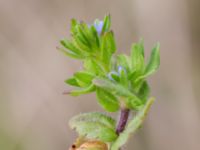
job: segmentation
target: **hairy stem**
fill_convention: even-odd
[[[116,130],[116,132],[118,135],[124,130],[128,120],[130,110],[125,108],[122,108],[120,112],[120,116],[118,124]]]

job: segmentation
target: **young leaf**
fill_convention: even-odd
[[[158,43],[152,50],[151,54],[150,59],[146,68],[145,71],[146,76],[150,75],[156,71],[159,67],[160,63],[160,51],[159,53],[160,46]]]
[[[143,39],[140,39],[139,43],[138,44],[140,47],[141,53],[144,58],[144,43]]]
[[[126,69],[121,66],[119,66],[118,69],[120,80],[120,82],[123,86],[128,88],[128,78],[127,71],[125,70]]]
[[[98,101],[101,106],[106,110],[110,112],[115,112],[119,110],[119,102],[115,96],[109,92],[103,89],[99,88],[97,88],[96,92]]]
[[[109,80],[113,81],[120,82],[120,77],[118,72],[112,71],[108,73],[108,76]]]
[[[70,84],[68,85],[80,87],[77,81],[73,76],[72,78],[70,78],[66,80],[65,79],[65,83]]]
[[[98,32],[94,26],[92,24],[91,29],[91,31],[93,34],[97,48],[101,47],[100,46],[100,41],[99,37]]]
[[[145,69],[145,70],[144,74],[136,79],[136,80],[140,80],[147,77],[148,76],[154,73],[159,68],[160,62],[160,45],[158,44],[152,49],[150,59]]]
[[[63,53],[65,55],[72,58],[77,59],[83,59],[84,57],[73,52],[63,48],[58,47],[57,49]]]
[[[131,65],[129,57],[124,54],[121,54],[117,56],[117,65],[120,66],[121,66],[126,69],[129,74],[130,70],[130,67]]]
[[[76,29],[77,24],[78,24],[77,20],[73,18],[72,20],[71,18],[71,29],[70,29],[72,34],[76,34],[77,30]]]
[[[92,73],[96,75],[100,75],[104,73],[102,67],[101,67],[96,59],[88,58],[84,60],[84,67],[86,70],[87,71]]]
[[[142,100],[131,97],[127,98],[125,98],[124,101],[126,105],[127,108],[134,110],[140,110],[141,108],[144,104]]]
[[[85,42],[82,37],[78,34],[74,36],[73,39],[73,44],[80,49],[86,53],[91,53],[91,47],[87,44]]]
[[[79,29],[79,33],[86,39],[88,44],[87,44],[90,48],[92,52],[98,51],[97,50],[99,46],[99,43],[98,34],[94,26],[93,25],[90,27],[85,23],[81,23],[81,27]]]
[[[130,121],[124,131],[123,131],[112,145],[111,148],[111,150],[117,150],[127,142],[129,137],[130,137],[130,135],[134,133],[142,124],[149,110],[151,105],[153,104],[154,100],[154,98],[150,98],[142,109],[143,110],[140,110],[136,116],[131,120]]]
[[[110,29],[111,23],[111,19],[110,15],[106,15],[104,18],[103,24],[102,33],[106,32]]]
[[[112,55],[115,51],[116,49],[115,40],[112,32],[110,31],[111,32],[107,32],[102,36],[101,51],[101,58],[103,62],[103,63],[108,65],[110,64],[110,60]]]
[[[97,87],[101,87],[101,88],[113,93],[115,93],[120,96],[129,97],[131,97],[135,99],[140,100],[136,95],[128,90],[128,89],[121,85],[117,83],[111,81],[107,79],[101,78],[97,77],[99,78],[95,78],[93,81],[93,84],[97,86]]]
[[[138,93],[138,95],[143,102],[144,104],[148,98],[148,97],[150,93],[150,88],[147,82],[148,81],[144,81]]]
[[[77,125],[81,122],[98,122],[105,125],[105,126],[114,130],[116,125],[116,121],[113,118],[101,113],[97,112],[92,112],[88,113],[84,113],[76,116],[71,119],[69,123],[71,125],[69,126],[74,126],[76,123]]]
[[[116,46],[114,37],[114,33],[111,31],[107,32],[102,36],[102,45],[101,49],[103,50],[107,50],[107,52],[111,53],[111,54],[115,52],[116,50]]]
[[[84,71],[78,71],[80,72],[76,72],[74,75],[75,78],[78,83],[81,87],[84,87],[90,85],[92,82],[93,77],[94,79],[94,75],[91,73]]]
[[[80,26],[77,26],[77,29],[78,31],[76,35],[77,37],[82,43],[83,44],[89,48],[91,48],[91,43],[89,42],[91,42],[88,38],[82,26],[78,25]]]
[[[136,72],[143,73],[144,69],[145,66],[143,65],[145,64],[144,61],[144,52],[143,45],[142,45],[139,43],[135,44],[133,44],[131,52],[131,56],[132,70],[135,70]]]
[[[83,88],[80,88],[76,90],[71,91],[69,94],[73,96],[78,96],[83,94],[87,94],[93,92],[95,90],[95,86],[92,84],[88,86]]]

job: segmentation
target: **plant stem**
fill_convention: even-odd
[[[120,112],[120,116],[118,124],[116,130],[116,132],[118,135],[124,130],[128,120],[130,110],[126,108],[122,108]]]
[[[120,116],[119,121],[117,125],[116,132],[118,135],[122,132],[124,131],[122,130],[124,130],[128,120],[130,110],[126,108],[122,108],[120,112]],[[118,149],[121,150],[121,148]]]

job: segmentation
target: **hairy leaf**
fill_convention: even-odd
[[[92,83],[92,79],[95,77],[94,74],[84,71],[78,71],[80,72],[76,72],[74,75],[75,78],[78,83],[81,87],[84,87],[90,85]]]
[[[94,37],[95,43],[98,49],[100,46],[100,41],[99,37],[98,32],[94,26],[93,24],[91,27],[91,31]]]
[[[112,71],[110,72],[109,72],[108,76],[109,80],[113,81],[120,82],[120,77],[118,72]]]
[[[75,90],[72,90],[69,94],[73,96],[78,96],[83,94],[87,94],[93,92],[95,90],[95,86],[92,84],[88,86],[87,87],[79,88]]]
[[[65,55],[72,58],[77,59],[82,59],[85,57],[80,55],[79,55],[73,52],[63,48],[58,47],[59,52],[60,51]]]
[[[130,71],[130,67],[131,65],[130,60],[128,56],[124,54],[119,54],[117,57],[117,65],[120,66],[124,67],[129,74]]]
[[[121,66],[119,66],[118,69],[120,80],[121,85],[125,86],[124,87],[128,88],[128,78],[127,71],[125,70],[126,69]]]
[[[150,59],[146,68],[145,72],[146,76],[151,74],[155,72],[159,67],[160,63],[160,51],[159,53],[160,46],[158,43],[152,50],[151,54]]]
[[[135,70],[136,72],[143,73],[145,65],[144,60],[144,52],[143,45],[140,43],[136,43],[138,44],[133,44],[131,52],[131,56],[132,70]]]
[[[145,101],[147,100],[150,93],[150,88],[147,82],[148,81],[144,81],[138,93],[138,95],[143,102],[147,102]]]
[[[101,140],[105,142],[110,142],[114,141],[117,137],[116,133],[115,132],[115,125],[116,123],[114,119],[103,114],[95,112],[96,113],[89,113],[81,114],[72,118],[69,123],[71,128],[76,130],[79,134],[81,136],[85,136],[88,138]]]
[[[70,78],[66,80],[65,79],[65,83],[70,84],[68,85],[75,86],[80,87],[80,86],[77,81],[73,76],[72,78]]]
[[[103,25],[102,32],[103,33],[109,30],[111,25],[111,19],[110,15],[106,15],[104,18],[103,24],[104,23]]]
[[[105,125],[98,122],[80,122],[78,125],[73,127],[73,128],[80,134],[78,135],[85,136],[90,139],[96,139],[106,142],[110,142],[114,141],[117,137],[117,135],[114,130],[111,129],[105,126]]]
[[[90,58],[88,58],[84,60],[84,67],[87,71],[97,75],[102,75],[104,73],[102,68],[98,62],[97,60]]]
[[[140,80],[147,77],[148,76],[154,73],[159,68],[160,62],[160,45],[158,44],[152,49],[150,59],[145,69],[145,71],[143,75],[137,78],[139,79],[136,80]]]
[[[115,40],[112,32],[110,31],[111,32],[107,32],[102,36],[101,51],[101,59],[103,63],[109,66],[112,54],[114,53],[116,49]]]
[[[117,94],[121,96],[127,97],[131,97],[139,100],[139,99],[135,94],[131,92],[126,88],[119,84],[111,81],[107,79],[101,78],[96,78],[93,80],[93,84],[104,89]]]
[[[119,110],[119,102],[115,96],[109,92],[101,88],[97,88],[96,92],[98,101],[101,106],[106,110],[110,112],[115,112]]]
[[[79,124],[81,122],[98,122],[105,125],[105,126],[114,130],[116,125],[116,121],[112,118],[111,117],[101,113],[97,112],[91,112],[89,113],[84,113],[76,116],[71,119],[69,123],[71,125],[69,126],[74,126],[75,124]]]
[[[132,110],[137,110],[137,111],[141,109],[144,104],[144,103],[141,99],[130,97],[126,98],[125,97],[124,101],[126,105],[126,107]]]
[[[80,55],[84,55],[83,54],[78,48],[73,45],[73,43],[65,38],[60,41],[61,45],[62,45],[69,50],[76,54],[82,56]]]

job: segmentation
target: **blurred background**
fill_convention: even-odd
[[[105,0],[0,0],[0,150],[67,150],[70,145],[75,139],[76,133],[68,128],[68,121],[72,116],[81,112],[98,111],[103,111],[97,105],[94,94],[86,95],[77,98],[66,96],[61,93],[68,88],[64,83],[64,80],[72,75],[74,71],[78,70],[82,67],[80,63],[64,56],[56,50],[60,39],[64,37],[69,37],[70,19],[75,18],[81,20],[85,20],[90,23],[97,18],[102,19],[106,13],[110,13],[112,17],[112,28],[115,32],[119,52],[129,53],[130,47],[132,42],[137,42],[141,37],[144,38],[146,52],[148,57],[151,49],[158,40],[161,45],[161,66],[159,72],[149,79],[152,88],[152,95],[156,97],[156,101],[152,108],[143,128],[132,137],[124,149],[131,150],[196,150],[200,149],[200,103],[199,99],[200,93],[200,66],[200,1],[196,0]],[[117,116],[116,112],[113,116]]]

